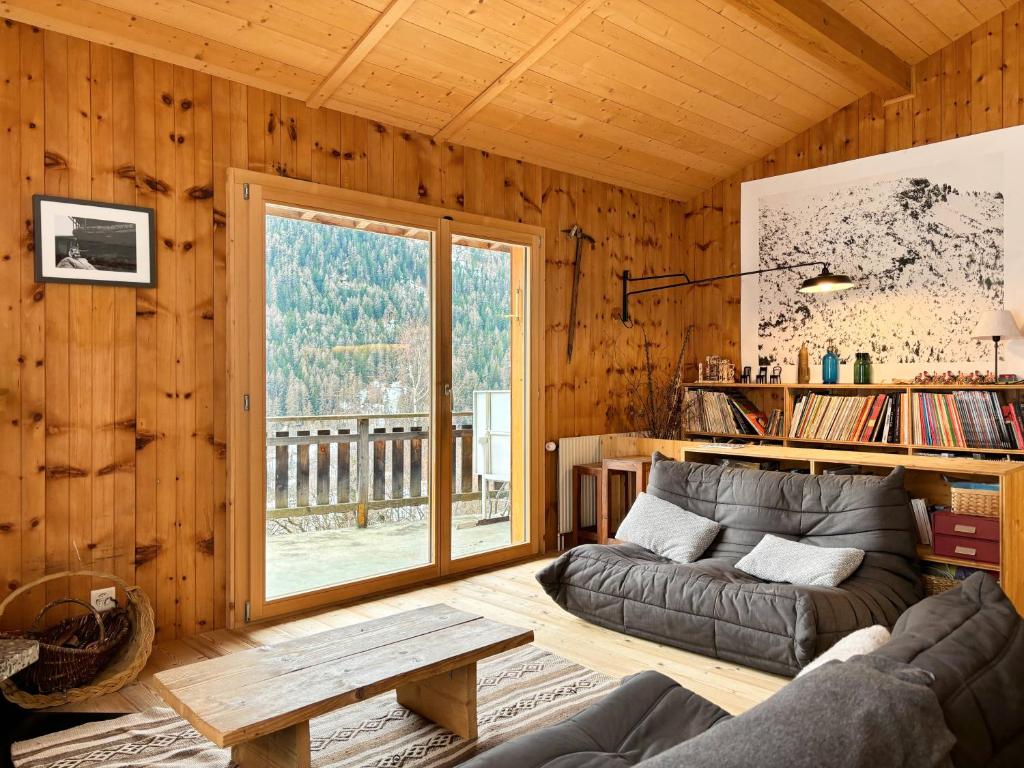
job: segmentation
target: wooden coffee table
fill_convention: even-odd
[[[214,744],[231,748],[232,759],[242,768],[308,768],[310,764],[309,719],[394,689],[399,703],[467,739],[477,736],[476,661],[532,642],[534,632],[493,621],[440,604],[391,616],[160,672],[154,678],[157,689],[168,704]]]

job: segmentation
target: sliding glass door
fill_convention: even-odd
[[[428,229],[268,203],[265,217],[267,472],[265,564],[268,601],[432,564],[431,505],[429,499],[428,428],[430,419],[431,321],[430,279],[434,234]]]
[[[457,484],[452,489],[451,558],[460,559],[525,543],[527,538],[523,508],[525,445],[523,435],[525,404],[525,351],[524,276],[530,248],[496,238],[493,232],[474,236],[465,227],[451,235],[451,397],[460,471]]]
[[[247,173],[252,180],[235,199],[229,286],[232,322],[239,338],[231,338],[233,391],[242,395],[243,409],[232,414],[232,440],[250,445],[247,455],[229,450],[235,540],[233,588],[246,618],[257,619],[410,584],[538,552],[541,526],[526,513],[531,492],[537,492],[528,443],[539,430],[528,398],[531,380],[529,328],[534,313],[529,286],[530,266],[540,244],[539,233],[500,222],[453,221],[434,209]]]

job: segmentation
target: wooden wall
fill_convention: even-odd
[[[7,21],[0,25],[0,599],[27,580],[68,568],[95,567],[142,585],[155,605],[160,639],[221,626],[225,615],[225,403],[224,186],[227,167],[249,168],[546,226],[546,439],[626,428],[620,368],[635,363],[639,330],[625,331],[617,322],[618,274],[627,267],[638,273],[665,270],[686,234],[700,241],[699,226],[713,226],[714,213],[685,217],[682,204],[453,145],[336,112],[309,110],[300,102],[114,49]],[[159,282],[153,290],[35,284],[33,278],[31,197],[38,193],[150,206],[157,210]],[[597,248],[586,251],[575,358],[567,365],[565,351],[572,264],[571,244],[558,232],[576,221],[597,238]],[[638,303],[637,317],[648,327],[659,360],[673,352],[683,324],[678,295]],[[47,597],[40,589],[3,617],[11,625],[31,617]],[[548,456],[548,542],[555,526],[554,457]],[[88,582],[71,585],[77,595],[87,597]],[[55,583],[48,596],[62,595],[69,585]]]
[[[1017,4],[916,65],[912,99],[886,105],[878,95],[869,95],[839,111],[747,168],[713,187],[702,196],[687,203],[684,214],[690,221],[685,249],[686,261],[707,254],[720,274],[740,270],[740,185],[744,182],[908,148],[1000,128],[1016,126],[1024,122],[1024,102],[1021,4]],[[705,331],[702,347],[737,360],[740,352],[739,282],[734,281],[703,289],[688,306],[700,308],[695,316]]]

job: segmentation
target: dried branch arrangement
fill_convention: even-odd
[[[640,327],[643,338],[643,364],[635,368],[625,368],[622,375],[627,387],[628,402],[627,409],[634,430],[646,437],[664,439],[678,439],[686,416],[684,369],[685,360],[693,330],[692,325],[687,328],[674,365],[666,371],[655,365],[651,351],[652,345],[644,329]]]

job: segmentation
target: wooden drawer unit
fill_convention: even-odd
[[[934,513],[932,519],[935,536],[942,535],[999,542],[999,536],[1000,520],[996,518],[957,514],[952,512],[941,511]]]

